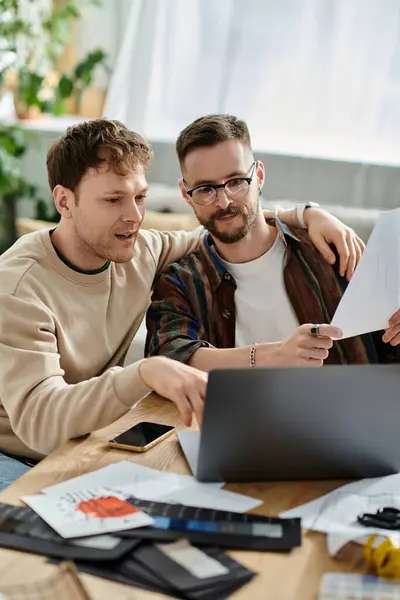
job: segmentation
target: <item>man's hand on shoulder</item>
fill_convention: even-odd
[[[207,373],[191,367],[177,361],[161,356],[156,356],[144,360],[141,364],[139,370],[141,377],[146,385],[160,395],[174,402],[177,406],[181,413],[182,418],[186,426],[191,426],[193,412],[195,413],[198,423],[201,424],[203,412],[205,394],[208,377]]]
[[[364,243],[357,235],[354,230],[347,226],[335,217],[327,212],[319,208],[309,208],[304,213],[304,222],[308,230],[309,237],[314,245],[321,253],[326,261],[331,264],[335,263],[336,258],[329,245],[335,246],[340,258],[340,267],[339,271],[340,275],[350,279],[360,259],[365,247]]]

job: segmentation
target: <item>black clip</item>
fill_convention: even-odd
[[[379,509],[378,509],[376,513],[363,513],[357,517],[357,521],[362,525],[368,527],[373,527],[391,530],[400,530],[400,510],[390,507],[384,507]]]

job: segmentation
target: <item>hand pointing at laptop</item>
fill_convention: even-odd
[[[152,357],[142,361],[140,368],[140,374],[145,384],[151,389],[166,398],[174,402],[180,411],[184,425],[191,426],[193,412],[201,425],[202,420],[204,401],[208,376],[205,372],[190,367],[177,361],[162,357]]]

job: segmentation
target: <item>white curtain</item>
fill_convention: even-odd
[[[147,117],[147,107],[151,92],[150,85],[155,63],[154,58],[154,48],[158,31],[158,18],[162,11],[163,2],[159,0],[131,0],[130,10],[126,17],[127,21],[116,64],[109,86],[103,113],[105,117],[119,119],[133,129],[143,133]]]
[[[118,118],[151,139],[175,138],[181,129],[198,116],[213,112],[228,112],[245,119],[251,128],[254,148],[275,151],[320,152],[323,156],[364,153],[368,150],[383,159],[394,152],[399,156],[400,124],[400,0],[132,0],[129,19],[106,102],[105,116]]]

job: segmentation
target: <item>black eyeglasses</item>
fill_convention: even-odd
[[[217,196],[217,189],[224,188],[226,193],[229,197],[234,199],[246,196],[249,190],[249,188],[253,179],[256,162],[254,162],[250,168],[251,170],[249,177],[243,177],[231,179],[222,184],[218,184],[214,185],[210,184],[197,186],[191,189],[187,190],[185,186],[184,187],[185,191],[193,200],[196,204],[203,205],[208,205],[213,203]]]

